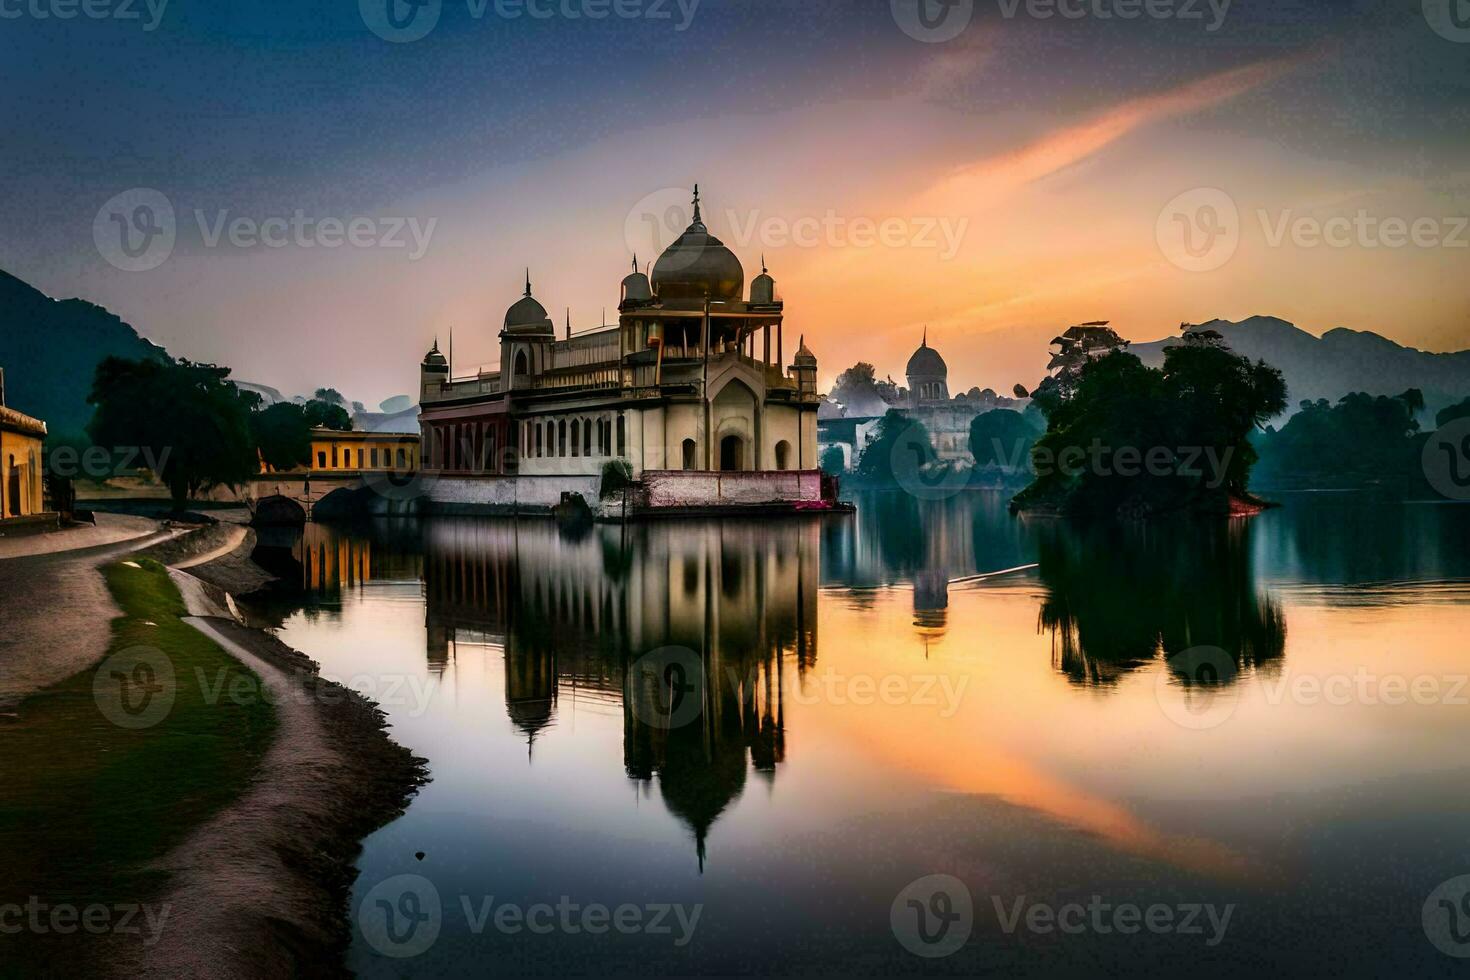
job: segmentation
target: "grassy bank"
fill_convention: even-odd
[[[211,815],[240,795],[255,775],[276,726],[275,709],[257,696],[229,698],[232,683],[244,691],[259,692],[259,678],[185,623],[186,610],[164,567],[151,561],[117,563],[103,570],[108,586],[124,614],[112,622],[108,660],[29,698],[0,727],[0,847],[7,873],[0,887],[0,903],[25,904],[32,895],[48,905],[115,906],[150,902],[163,882],[140,867],[164,854]],[[48,971],[81,963],[114,943],[140,941],[147,936],[94,934],[80,928],[67,935],[27,928],[0,938],[7,952],[0,974],[45,959]],[[148,664],[166,668],[137,674],[112,656],[141,649]],[[153,685],[151,709],[135,716],[122,710],[125,699],[133,709],[142,701],[136,685],[140,679]],[[117,677],[118,672],[135,686],[129,691]]]

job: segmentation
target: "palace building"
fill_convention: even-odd
[[[437,341],[421,363],[422,462],[437,502],[462,504],[551,503],[561,488],[592,494],[608,460],[625,459],[649,507],[820,502],[821,484],[816,458],[817,360],[800,339],[793,349],[784,338],[784,308],[765,267],[745,291],[745,272],[738,258],[704,225],[696,186],[691,224],[654,262],[650,277],[634,266],[621,282],[617,323],[557,337],[553,322],[533,291],[528,271],[523,294],[508,307],[499,329],[500,368],[456,379]]]
[[[47,433],[46,423],[8,407],[5,402],[4,375],[0,369],[0,522],[21,518],[32,518],[45,512],[42,473],[42,449]]]

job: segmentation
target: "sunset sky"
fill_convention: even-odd
[[[969,23],[950,41],[920,41],[900,27],[914,2],[739,1],[625,0],[639,18],[499,17],[496,5],[446,0],[426,37],[394,44],[368,29],[375,1],[171,0],[157,18],[139,1],[140,20],[17,16],[0,21],[7,194],[0,201],[0,267],[59,297],[80,296],[106,306],[176,355],[232,365],[237,377],[298,393],[329,384],[368,404],[417,389],[416,365],[432,339],[454,330],[457,374],[498,359],[496,333],[529,265],[534,291],[560,326],[568,307],[574,331],[615,316],[619,283],[636,249],[641,262],[675,233],[697,180],[708,224],[744,261],[747,286],[764,257],[786,303],[788,351],[801,333],[820,360],[822,385],[860,358],[897,378],[924,328],[949,362],[951,390],[1035,382],[1058,327],[1105,318],[1132,340],[1158,340],[1185,322],[1275,314],[1316,334],[1342,325],[1435,351],[1470,348],[1470,33],[1425,14],[1436,2],[1234,2],[1178,1],[1198,18],[1101,17],[1117,0],[1088,0],[1086,17],[1032,17],[1027,3],[975,0]],[[110,263],[93,231],[105,202],[135,187],[158,191],[175,211],[176,243],[157,267],[129,272]],[[224,221],[290,218],[299,211],[307,225],[367,217],[382,234],[402,221],[401,247],[209,241]],[[1338,237],[1311,238],[1336,217]],[[1393,245],[1395,220],[1415,234]]]

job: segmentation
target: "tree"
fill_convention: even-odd
[[[936,462],[937,458],[930,435],[923,423],[911,418],[899,409],[889,409],[879,422],[873,439],[864,450],[855,471],[857,477],[864,482],[879,485],[892,485],[911,478],[916,480],[922,468]]]
[[[1421,457],[1424,439],[1415,416],[1423,398],[1417,390],[1411,389],[1393,398],[1357,392],[1346,395],[1334,405],[1323,399],[1300,402],[1299,410],[1280,431],[1269,430],[1257,440],[1262,478],[1273,483],[1322,487],[1351,487],[1386,480],[1415,485],[1423,476]]]
[[[1165,348],[1163,396],[1173,404],[1172,421],[1177,433],[1176,447],[1194,446],[1211,447],[1230,451],[1224,475],[1228,490],[1237,496],[1245,494],[1249,471],[1258,457],[1247,436],[1286,408],[1286,386],[1280,371],[1260,361],[1254,363],[1231,352],[1216,331],[1185,332],[1183,343]]]
[[[259,396],[241,392],[228,380],[229,368],[183,360],[131,360],[109,357],[99,363],[88,400],[95,410],[87,432],[95,445],[135,448],[151,452],[158,478],[168,487],[176,509],[181,509],[190,496],[214,485],[237,486],[258,470],[257,456],[250,429],[250,409],[259,403]]]
[[[306,422],[310,428],[324,428],[340,431],[351,431],[352,421],[346,410],[341,406],[322,399],[312,399],[303,406]]]
[[[340,406],[345,408],[347,403],[343,395],[335,389],[329,387],[317,388],[313,395],[314,399],[332,405]]]
[[[290,470],[310,465],[311,435],[303,407],[292,403],[281,402],[251,414],[251,430],[263,461],[274,470]]]
[[[866,362],[859,362],[839,374],[830,394],[831,399],[843,405],[847,417],[879,415],[888,408],[880,392],[880,384],[876,379],[874,366]]]
[[[1028,464],[1032,447],[1036,440],[1038,433],[1021,413],[1011,409],[996,409],[976,415],[970,422],[969,447],[977,465],[994,465],[1011,468],[1023,468]]]
[[[845,456],[841,448],[835,445],[830,445],[820,453],[819,468],[825,473],[831,475],[841,475],[846,471],[845,462]]]
[[[1013,393],[1019,398],[1031,397],[1041,411],[1048,414],[1058,405],[1072,396],[1083,371],[1091,362],[1115,351],[1126,349],[1130,342],[1123,339],[1107,325],[1108,321],[1094,321],[1069,327],[1063,334],[1053,338],[1049,345],[1058,348],[1051,355],[1048,365],[1048,375],[1029,394],[1024,386],[1017,384]]]
[[[1031,457],[1038,477],[1013,500],[1013,509],[1053,508],[1066,513],[1114,514],[1123,511],[1145,514],[1174,509],[1229,510],[1231,499],[1246,497],[1250,470],[1257,457],[1248,436],[1286,406],[1286,388],[1280,372],[1265,363],[1237,356],[1210,332],[1198,332],[1166,350],[1163,369],[1146,368],[1138,358],[1119,348],[1083,362],[1066,393],[1054,386],[1057,397],[1048,411],[1048,430],[1037,442]]]

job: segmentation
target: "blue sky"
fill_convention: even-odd
[[[540,266],[549,309],[571,308],[574,326],[596,324],[630,258],[621,218],[647,194],[702,181],[716,206],[790,216],[839,212],[908,217],[948,175],[1037,146],[1059,146],[1087,120],[1127,118],[1120,131],[978,210],[949,200],[946,213],[968,219],[966,255],[940,266],[923,253],[742,241],[747,270],[767,251],[799,328],[810,334],[829,377],[850,354],[899,365],[921,320],[974,368],[975,383],[1006,387],[1062,317],[1114,316],[1127,334],[1150,340],[1184,319],[1280,312],[1316,332],[1343,324],[1435,349],[1470,346],[1470,311],[1450,247],[1381,254],[1274,251],[1255,263],[1247,250],[1210,279],[1142,269],[1140,260],[1066,284],[1033,271],[1051,253],[1100,269],[1110,249],[1133,249],[1132,228],[1152,234],[1158,207],[1134,182],[1146,170],[1159,188],[1224,187],[1250,212],[1326,214],[1314,186],[1387,214],[1447,219],[1467,212],[1470,46],[1434,32],[1419,2],[1233,2],[1217,27],[1207,0],[1176,3],[1200,18],[1102,18],[1117,0],[1090,0],[1085,16],[1036,18],[1026,3],[975,2],[971,22],[955,40],[927,44],[906,34],[886,2],[700,1],[626,0],[639,17],[569,18],[556,8],[553,17],[506,17],[448,0],[423,39],[392,44],[370,31],[357,1],[168,0],[154,29],[144,0],[116,0],[139,18],[56,18],[61,0],[0,0],[6,189],[0,204],[0,266],[56,296],[79,295],[107,305],[176,353],[234,364],[238,375],[295,390],[330,383],[367,402],[411,388],[424,339],[454,324],[467,359],[490,360],[494,330],[524,265]],[[194,214],[262,219],[301,211],[311,218],[396,214],[436,219],[433,247],[412,262],[335,250],[207,247]],[[167,263],[140,273],[113,268],[94,245],[93,220],[112,195],[138,186],[161,192],[179,213],[178,240]],[[1371,271],[1386,257],[1383,276],[1414,286],[1413,298],[1375,304]],[[1250,65],[1268,67],[1225,95],[1188,95]],[[1016,251],[991,252],[999,235],[1030,249],[1027,267],[990,278]],[[1301,294],[1251,270],[1300,263]],[[1117,231],[1087,259],[1076,244],[1099,228]],[[1060,212],[1083,216],[1076,227],[1036,228]],[[856,318],[868,346],[845,343]],[[1183,108],[1156,105],[1182,92]]]

